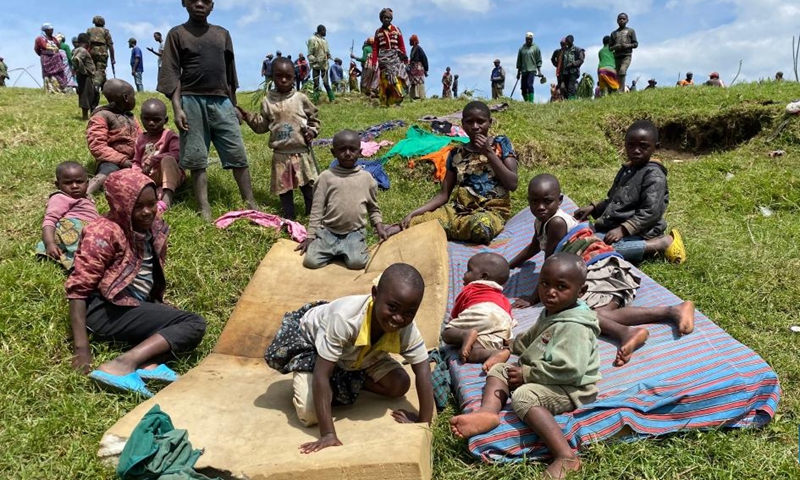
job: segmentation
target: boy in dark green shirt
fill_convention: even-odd
[[[616,65],[616,71],[619,83],[619,91],[624,93],[626,74],[631,62],[633,48],[634,49],[638,47],[638,43],[634,29],[627,27],[628,17],[627,13],[620,13],[617,18],[619,28],[610,34],[611,40],[609,48],[614,53]]]

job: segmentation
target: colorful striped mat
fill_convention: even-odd
[[[691,429],[706,429],[723,427],[742,428],[763,426],[774,416],[781,393],[777,375],[759,355],[737,341],[702,314],[696,311],[694,333],[679,338],[670,325],[647,325],[650,336],[645,346],[635,352],[631,362],[622,367],[612,367],[617,345],[604,338],[600,339],[603,378],[598,384],[600,394],[595,402],[573,412],[556,417],[573,449],[579,449],[581,445],[615,436],[627,439],[642,438]],[[518,419],[509,404],[501,413],[501,425],[488,433],[470,438],[468,445],[470,452],[486,461],[516,461],[547,458],[548,452],[537,436]],[[493,251],[511,259],[531,240],[533,233],[533,215],[527,209],[510,220],[504,232],[489,246],[471,246],[449,242],[450,276],[449,310],[463,283],[462,279],[469,257],[481,251]],[[479,365],[461,365],[452,351],[448,360],[457,400],[463,412],[479,409],[485,377]],[[672,305],[682,302],[679,298],[637,270],[643,282],[633,305],[642,306]],[[511,298],[532,292],[542,259],[541,254],[513,273],[504,293]],[[535,322],[540,312],[539,307],[513,311],[518,324],[514,333],[524,332]],[[566,196],[562,208],[571,213],[577,207]]]

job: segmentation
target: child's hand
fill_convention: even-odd
[[[73,355],[72,362],[72,368],[83,374],[88,374],[91,370],[92,356],[88,348],[83,349],[76,349]]]
[[[408,411],[403,409],[399,409],[392,412],[392,416],[397,423],[407,423],[405,424],[414,423],[419,423],[419,417],[416,413]]]
[[[625,233],[621,226],[608,231],[604,237],[604,241],[607,245],[611,245],[621,240],[625,235]]]
[[[62,252],[58,246],[54,243],[46,244],[45,247],[46,254],[53,259],[58,260],[61,258]]]
[[[507,369],[508,380],[509,384],[509,389],[513,390],[518,388],[524,384],[523,372],[522,367],[518,366],[509,366]]]
[[[128,160],[125,160],[121,165],[122,168],[131,168],[133,164],[132,161]]]
[[[314,241],[315,237],[308,236],[305,240],[304,240],[296,247],[295,251],[299,251],[301,255],[305,254],[306,253],[308,248],[313,241]]]
[[[246,122],[250,121],[252,115],[250,113],[243,109],[238,105],[236,105],[235,108],[238,117],[242,120]]]
[[[527,297],[519,297],[512,305],[513,308],[521,309],[528,308],[532,306],[531,299]]]
[[[335,446],[341,446],[342,442],[338,438],[335,433],[323,435],[318,441],[302,444],[299,448],[302,454],[307,454],[317,452],[325,448]]]
[[[315,135],[311,130],[307,128],[303,130],[303,136],[306,143],[306,144],[311,145],[311,144],[315,137]]]
[[[587,220],[591,214],[594,210],[594,205],[590,205],[580,208],[574,212],[573,216],[576,220],[581,221]]]
[[[188,120],[185,112],[181,109],[174,108],[174,120],[177,128],[182,131],[188,131],[189,127]]]
[[[377,224],[375,228],[377,234],[381,241],[384,241],[389,238],[389,236],[386,229],[383,224]]]
[[[407,215],[407,216],[403,218],[400,224],[401,229],[403,230],[407,229],[410,225],[410,223],[414,217],[414,215],[410,214]]]

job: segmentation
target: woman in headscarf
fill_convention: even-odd
[[[380,13],[381,28],[376,31],[374,38],[372,57],[373,64],[377,63],[380,70],[379,97],[383,106],[398,105],[403,101],[407,91],[406,85],[408,77],[406,67],[408,60],[402,33],[396,26],[392,25],[393,13],[390,8],[383,8]]]
[[[34,46],[34,51],[40,58],[45,91],[49,93],[63,92],[68,84],[68,80],[65,69],[66,54],[60,48],[59,42],[53,35],[53,25],[49,23],[44,23],[41,28],[43,34],[36,38]]]
[[[374,38],[369,36],[365,41],[362,47],[362,55],[358,57],[351,53],[351,58],[361,63],[362,71],[360,87],[363,94],[369,97],[374,96],[377,91],[378,85],[378,81],[377,64],[373,64],[372,55]]]
[[[425,92],[425,78],[428,74],[428,60],[424,51],[419,45],[419,39],[415,33],[410,38],[411,51],[409,61],[409,67],[408,71],[409,75],[410,95],[412,99],[424,99],[426,95]]]

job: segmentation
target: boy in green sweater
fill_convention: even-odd
[[[499,363],[489,367],[480,410],[450,418],[451,430],[458,437],[467,438],[490,431],[500,424],[499,413],[511,395],[513,410],[542,440],[553,456],[553,461],[547,469],[548,478],[562,479],[568,471],[578,471],[581,463],[572,450],[554,416],[571,411],[593,401],[598,393],[596,383],[601,377],[599,372],[600,362],[597,336],[600,331],[596,314],[578,299],[586,292],[586,265],[580,257],[571,253],[557,253],[546,260],[540,273],[538,290],[544,309],[536,324],[513,341],[511,352],[519,356],[518,364]]]

